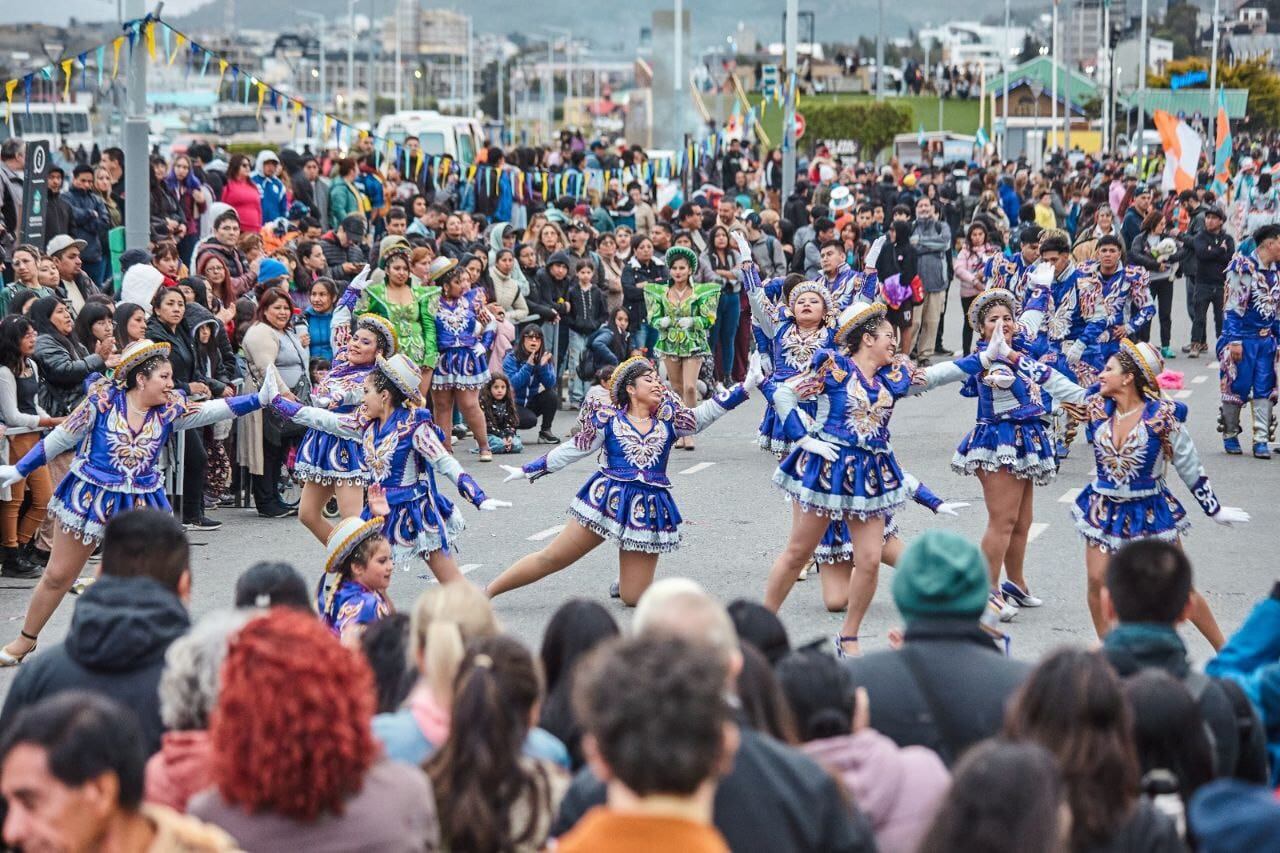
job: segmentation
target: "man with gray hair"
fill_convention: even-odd
[[[736,631],[726,609],[693,581],[683,578],[669,578],[654,583],[639,600],[631,630],[638,639],[675,637],[710,648],[722,659],[728,676],[724,690],[738,712],[741,739],[730,773],[721,780],[714,799],[714,822],[733,850],[824,851],[843,853],[875,850],[874,838],[868,823],[855,807],[847,804],[834,780],[820,766],[800,752],[764,734],[751,729],[741,713],[736,691],[743,660]],[[606,786],[587,769],[578,773],[564,799],[552,835],[567,833],[589,809],[606,803]]]

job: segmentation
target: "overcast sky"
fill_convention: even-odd
[[[15,6],[21,5],[22,9],[13,8],[6,17],[8,23],[33,20],[50,24],[66,24],[71,17],[86,19],[110,19],[116,16],[117,0],[42,0],[38,3],[19,4],[14,0]],[[203,0],[165,0],[165,12],[171,14],[184,14],[202,4]],[[149,10],[154,8],[155,4],[154,0],[148,0],[146,5]]]

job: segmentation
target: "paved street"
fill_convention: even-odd
[[[659,562],[659,576],[690,575],[723,600],[761,596],[766,570],[787,536],[790,510],[770,481],[773,463],[753,442],[762,404],[757,397],[701,435],[696,453],[674,450],[670,473],[686,525],[683,549]],[[1168,366],[1186,373],[1186,389],[1176,394],[1191,406],[1190,428],[1222,503],[1247,508],[1254,522],[1240,529],[1221,528],[1204,517],[1180,481],[1171,488],[1187,507],[1194,526],[1186,545],[1197,571],[1197,582],[1229,634],[1276,578],[1274,558],[1280,511],[1274,498],[1280,479],[1280,459],[1269,462],[1224,456],[1216,430],[1216,375],[1208,360],[1179,357]],[[1084,598],[1083,547],[1070,520],[1068,503],[1091,476],[1093,461],[1079,438],[1055,483],[1038,489],[1027,563],[1029,581],[1046,606],[1023,612],[1011,627],[1015,656],[1032,658],[1055,645],[1093,641]],[[498,465],[478,465],[472,453],[459,456],[491,496],[515,501],[515,508],[487,514],[463,507],[469,525],[458,560],[473,581],[482,582],[553,535],[564,520],[564,508],[591,470],[589,461],[533,484],[503,483]],[[972,423],[975,401],[960,397],[954,385],[902,403],[892,421],[894,444],[903,466],[948,500],[971,502],[958,519],[936,518],[918,506],[904,510],[900,524],[907,539],[931,525],[944,525],[976,539],[986,523],[977,480],[952,474],[948,466],[954,445]],[[194,615],[230,604],[235,577],[252,562],[268,558],[292,561],[313,584],[319,573],[322,549],[295,519],[267,521],[246,510],[223,510],[216,514],[226,525],[215,533],[194,535]],[[573,596],[595,597],[626,621],[628,612],[606,595],[616,569],[616,551],[604,546],[573,567],[535,586],[506,595],[495,603],[502,622],[517,635],[534,644],[558,604]],[[841,617],[824,612],[816,579],[797,585],[782,614],[795,643],[831,636]],[[885,571],[863,632],[865,651],[884,647],[888,630],[898,624]],[[6,638],[17,633],[28,592],[4,587],[0,591],[0,632]],[[427,582],[424,566],[398,573],[390,592],[397,605],[407,609]],[[75,600],[66,601],[42,636],[42,645],[52,645],[65,633]],[[1187,330],[1180,283],[1175,298],[1175,343],[1185,343]],[[957,346],[960,320],[958,300],[952,300],[946,322],[948,346]],[[1203,661],[1210,649],[1191,628],[1183,631],[1197,660]],[[561,413],[554,431],[567,436],[572,413]],[[0,692],[7,690],[13,671],[0,671]]]

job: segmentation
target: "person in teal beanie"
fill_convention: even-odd
[[[950,767],[970,745],[1000,732],[1006,702],[1031,670],[1028,664],[1005,657],[980,623],[989,595],[986,559],[976,544],[953,532],[932,528],[913,540],[900,556],[892,585],[893,599],[906,624],[901,647],[845,660],[853,684],[867,688],[873,727],[902,747],[916,745],[930,747]]]

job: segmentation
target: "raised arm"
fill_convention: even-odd
[[[584,420],[577,435],[554,448],[546,454],[518,468],[502,466],[509,473],[508,480],[523,476],[531,482],[542,477],[560,470],[598,451],[603,445],[605,438],[605,422],[600,413]]]
[[[747,292],[752,318],[755,323],[766,336],[771,339],[777,333],[779,326],[772,307],[766,300],[757,265],[744,265],[743,272],[743,285]]]
[[[733,386],[692,408],[685,407],[673,393],[668,390],[663,406],[670,405],[675,406],[675,413],[672,419],[673,428],[678,436],[694,435],[704,430],[727,413],[745,401],[749,395],[741,382]]]
[[[76,447],[92,429],[98,416],[98,409],[91,398],[86,398],[74,409],[64,422],[45,435],[16,465],[0,465],[0,487],[11,485],[46,464],[48,460]]]
[[[440,440],[433,422],[423,421],[415,430],[413,437],[414,449],[431,464],[435,471],[444,476],[454,483],[462,497],[479,509],[488,498],[476,481],[466,472],[458,461],[446,449]]]
[[[255,394],[240,395],[229,398],[213,399],[198,403],[187,403],[186,410],[174,423],[174,429],[185,430],[203,427],[215,423],[249,414],[262,408],[276,393],[276,389],[272,386],[270,395],[263,397],[263,391],[267,390],[265,383],[263,390]]]

